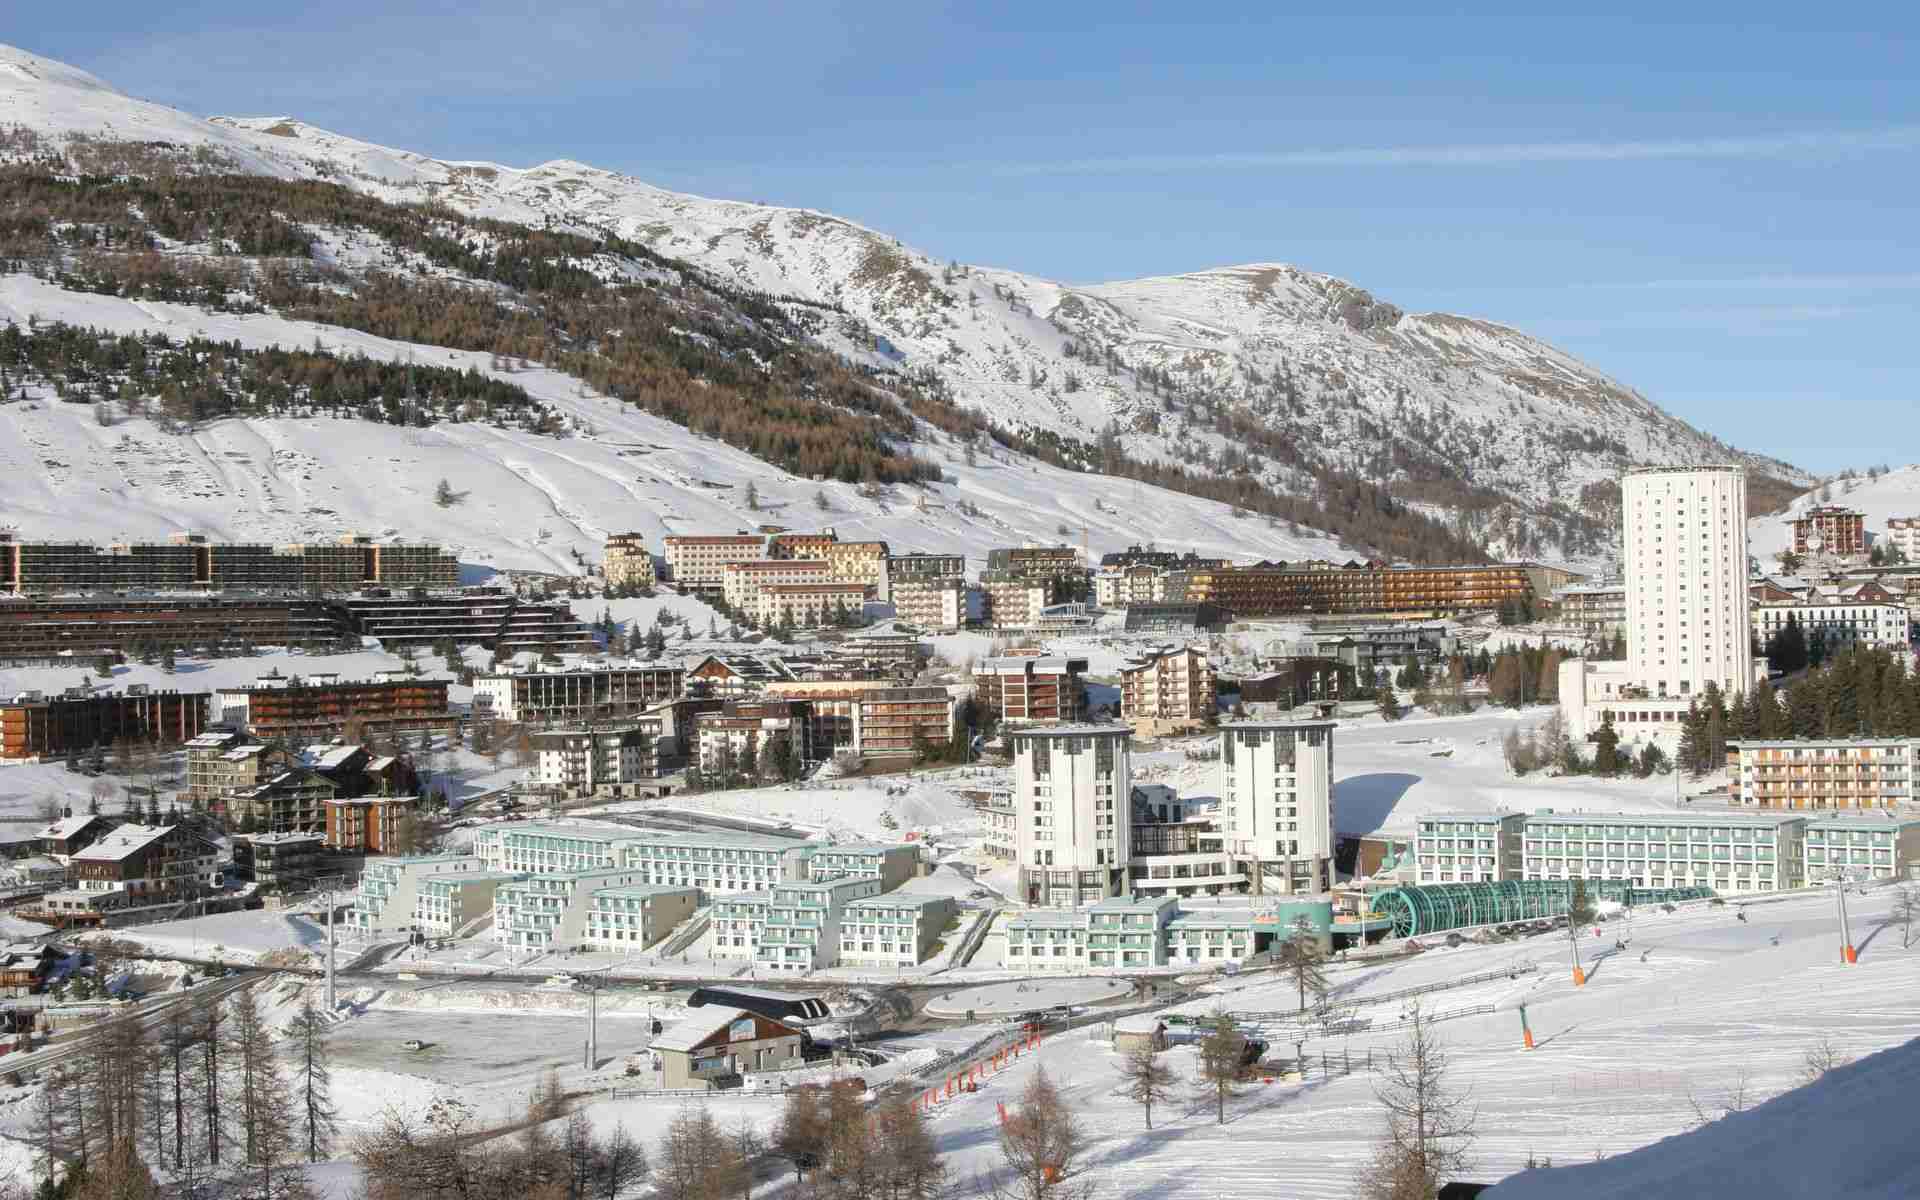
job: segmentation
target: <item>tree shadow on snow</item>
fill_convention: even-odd
[[[1417,775],[1395,772],[1380,772],[1353,776],[1335,783],[1332,788],[1333,822],[1335,828],[1346,834],[1371,833],[1382,825],[1408,790],[1421,779]]]
[[[1536,1039],[1535,1050],[1541,1049],[1578,1028],[1580,1024],[1576,1023],[1564,1028],[1549,1036]]]
[[[1889,926],[1896,923],[1891,917],[1881,921],[1875,925],[1870,933],[1860,942],[1855,947],[1856,953],[1864,953],[1870,944]]]

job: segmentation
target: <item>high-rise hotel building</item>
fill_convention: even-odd
[[[1124,725],[1065,725],[1015,730],[1006,734],[1014,757],[1015,842],[1022,898],[1031,905],[1080,908],[1125,891],[1131,850],[1131,807],[1130,728]]]
[[[1575,737],[1594,731],[1610,713],[1623,740],[1676,735],[1689,704],[1713,684],[1728,696],[1749,690],[1754,681],[1746,540],[1745,473],[1735,465],[1630,470],[1622,479],[1627,661],[1602,664],[1573,659],[1562,665],[1561,700]]]

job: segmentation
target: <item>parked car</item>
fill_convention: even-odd
[[[402,1043],[403,1049],[414,1052],[421,1051],[426,1048],[426,1043],[420,1039],[415,1038],[413,1039],[408,1039]]]

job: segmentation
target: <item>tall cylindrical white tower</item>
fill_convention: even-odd
[[[1630,471],[1623,477],[1624,549],[1629,665],[1632,683],[1645,688],[1650,698],[1684,699],[1699,695],[1710,681],[1728,695],[1751,690],[1753,677],[1746,527],[1746,487],[1744,470],[1733,465],[1677,468],[1646,468]]]
[[[1079,908],[1125,891],[1131,847],[1131,809],[1130,728],[1123,725],[1087,725],[1021,729],[1006,734],[1014,756],[1015,838],[1023,896],[1029,904]]]

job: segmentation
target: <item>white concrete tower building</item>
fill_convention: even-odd
[[[1131,847],[1131,806],[1130,729],[1123,725],[1075,725],[1024,729],[1007,733],[1014,759],[1015,841],[1022,897],[1031,905],[1082,907],[1125,891]]]
[[[1334,722],[1242,721],[1221,726],[1224,813],[1226,818],[1226,851],[1245,869],[1250,891],[1256,894],[1320,893],[1330,888],[1333,841],[1331,786]]]
[[[1687,699],[1699,695],[1710,681],[1728,695],[1749,690],[1753,682],[1746,526],[1746,484],[1744,470],[1733,465],[1679,468],[1646,468],[1630,471],[1623,478],[1624,548],[1629,679],[1651,698]]]

